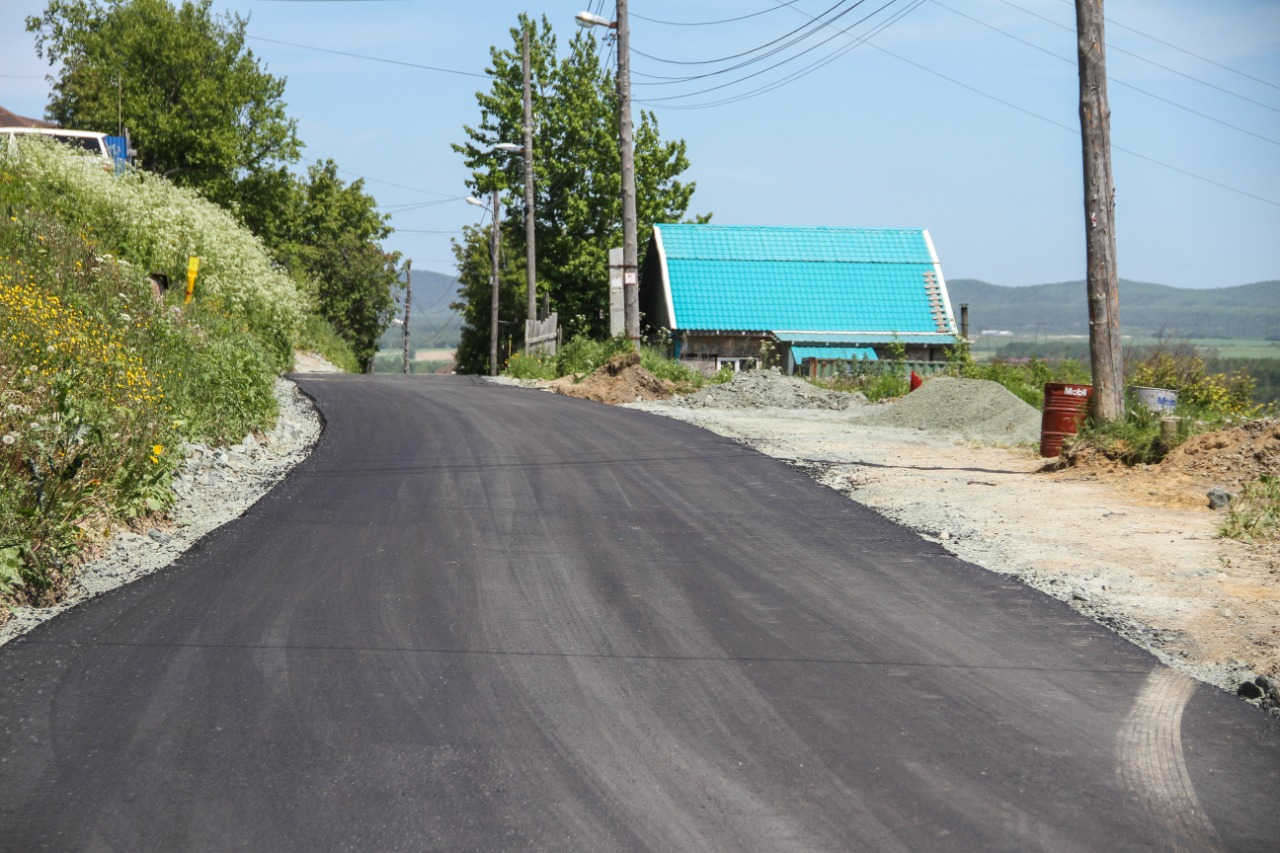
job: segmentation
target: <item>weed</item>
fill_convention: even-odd
[[[1231,502],[1226,519],[1220,527],[1220,534],[1224,537],[1249,542],[1276,539],[1280,534],[1280,477],[1264,474],[1244,486],[1240,495]]]

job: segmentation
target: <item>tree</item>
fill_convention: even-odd
[[[63,126],[112,132],[128,127],[141,167],[167,176],[177,184],[196,188],[211,200],[228,207],[250,210],[260,221],[270,217],[272,195],[287,177],[283,165],[297,161],[299,149],[295,121],[286,115],[283,97],[285,80],[268,74],[245,44],[246,20],[234,14],[216,17],[210,13],[211,0],[185,0],[177,8],[165,0],[51,0],[42,16],[27,18],[27,29],[36,34],[37,54],[60,66],[46,115]]]
[[[568,55],[557,60],[557,41],[545,16],[531,37],[536,201],[535,232],[539,289],[558,313],[566,334],[602,337],[608,333],[608,249],[621,244],[621,220],[618,100],[613,72],[602,67],[594,35],[582,30],[571,40]],[[507,258],[523,258],[525,249],[522,159],[491,151],[498,142],[519,142],[522,137],[522,85],[521,36],[531,21],[524,15],[513,30],[510,49],[491,48],[492,89],[476,94],[482,117],[478,127],[464,126],[469,141],[453,146],[473,173],[468,185],[481,198],[496,188],[503,192],[507,215],[503,244]],[[643,112],[635,136],[639,238],[643,247],[654,222],[682,220],[696,185],[678,180],[689,165],[684,141],[662,142],[654,114]],[[481,294],[488,300],[487,236],[469,230],[454,250],[460,261],[462,304]],[[461,353],[467,349],[469,336],[480,336],[487,346],[488,324],[473,326],[465,312]],[[516,305],[523,305],[523,280],[521,276]],[[502,316],[507,318],[507,294],[504,286]],[[467,263],[473,256],[485,260],[482,266]],[[483,274],[483,283],[468,277]]]
[[[290,216],[278,222],[275,256],[300,279],[309,283],[316,310],[351,346],[362,367],[367,369],[375,354],[378,340],[394,313],[397,291],[402,285],[399,276],[399,254],[382,250],[381,243],[391,232],[386,216],[377,212],[375,200],[364,192],[362,179],[346,185],[337,175],[338,165],[330,159],[309,166],[307,182],[293,181],[283,199]]]

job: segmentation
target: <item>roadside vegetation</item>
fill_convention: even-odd
[[[517,351],[505,367],[504,374],[513,378],[551,380],[566,376],[582,377],[601,367],[613,357],[632,350],[632,344],[624,337],[615,337],[601,341],[579,335],[563,346],[552,356],[528,355]],[[641,367],[659,379],[671,382],[677,393],[691,393],[709,382],[725,382],[732,376],[731,371],[725,369],[709,377],[668,357],[664,346],[643,346],[641,350]]]
[[[52,144],[31,143],[4,162],[0,178],[0,496],[0,594],[31,602],[55,601],[64,588],[79,551],[112,525],[166,509],[171,500],[170,480],[184,440],[225,443],[270,426],[275,415],[272,379],[292,364],[292,347],[308,324],[304,302],[293,280],[273,265],[262,246],[222,208],[148,173],[111,174],[87,166],[81,156]],[[184,285],[155,298],[147,274],[159,271],[184,284],[188,256],[202,257],[193,301],[183,306]]]

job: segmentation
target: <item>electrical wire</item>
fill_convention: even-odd
[[[978,95],[1065,130],[1075,135],[1079,135],[1079,129],[1057,121],[959,81],[944,74],[875,44],[867,43],[870,47],[926,72],[939,77]],[[1211,179],[1118,145],[1113,142],[1111,147],[1116,150],[1200,181],[1280,208],[1280,202]]]
[[[850,0],[840,0],[835,5],[830,7],[800,26],[766,43],[742,52],[715,59],[689,61],[665,59],[633,49],[632,53],[657,62],[675,65],[712,65],[749,56],[791,37],[804,30],[812,27],[814,32],[843,17],[866,0],[855,0],[852,6],[834,17],[829,21],[824,21],[825,16],[844,5]],[[739,68],[768,57],[807,38],[814,33],[808,33],[758,57],[734,67]]]
[[[378,57],[275,39],[260,36],[246,35],[246,39],[288,46],[296,48],[389,64],[418,69],[471,77],[490,79],[492,75],[446,68]]]
[[[1107,44],[1107,50],[1123,54],[1152,66],[1192,81],[1241,100],[1280,113],[1280,108],[1254,99],[1212,83],[1115,45]],[[1268,85],[1272,84],[1230,68],[1214,61],[1182,49],[1128,27],[1123,27],[1159,43],[1232,72]],[[1068,26],[1008,0],[998,0],[1003,4],[1037,18],[1058,28],[1074,34],[1076,29],[1072,26]]]
[[[1230,72],[1270,87],[1280,90],[1280,85],[1244,72],[1195,53],[1130,26],[1121,23],[1108,16],[1105,20],[1107,24],[1132,32],[1157,43]],[[1065,4],[1072,5],[1072,0],[1062,0]]]
[[[788,0],[780,6],[769,7],[761,11],[737,17],[714,21],[686,22],[667,21],[651,18],[632,12],[630,17],[661,25],[686,27],[693,26],[709,26],[737,22],[777,11],[798,1],[799,0]]]
[[[1106,79],[1111,83],[1126,88],[1184,111],[1280,147],[1280,141],[1268,137],[1252,131],[1128,83],[1109,74]],[[1073,66],[1077,64],[1077,61],[1063,56],[945,4],[937,0],[930,0],[933,4],[1030,47],[1047,55]]]
[[[847,34],[855,28],[899,1],[900,0],[888,0],[885,4],[844,29],[838,30],[830,36],[798,53],[768,67],[732,81],[694,92],[685,93],[666,97],[646,99],[645,103],[656,103],[698,96],[730,87],[780,67],[801,57],[843,35]],[[840,48],[841,52],[847,48]],[[865,0],[859,0],[859,4]]]
[[[906,6],[865,34],[854,37],[855,41],[781,79],[756,89],[717,101],[707,102],[699,104],[663,104],[661,108],[671,110],[691,110],[711,108],[742,102],[775,90],[815,72],[845,55],[888,28],[924,4],[925,0],[913,0],[910,5]],[[646,100],[637,103],[648,104]]]

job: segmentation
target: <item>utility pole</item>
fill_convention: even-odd
[[[620,157],[621,163],[623,239],[623,287],[626,334],[638,350],[640,339],[638,296],[638,245],[632,115],[628,9],[627,0],[616,0],[616,16],[618,76],[617,80],[620,103]]]
[[[411,259],[407,259],[405,268],[406,274],[406,290],[404,302],[403,331],[403,373],[406,375],[410,374],[411,351],[410,342],[410,317],[411,295]]]
[[[489,367],[489,376],[497,376],[499,316],[499,249],[500,231],[499,227],[500,207],[500,197],[498,189],[494,189],[492,195],[491,268],[491,325]]]
[[[1075,0],[1077,24],[1080,94],[1080,115],[1083,151],[1084,200],[1086,226],[1088,303],[1093,391],[1093,415],[1100,422],[1109,422],[1123,415],[1123,360],[1118,314],[1118,275],[1116,265],[1114,201],[1109,124],[1110,114],[1106,89],[1105,44],[1103,0]]]
[[[525,199],[525,220],[527,264],[527,319],[531,325],[538,320],[537,305],[536,272],[534,167],[532,111],[530,42],[529,25],[523,29],[522,48],[523,82],[523,140]]]

